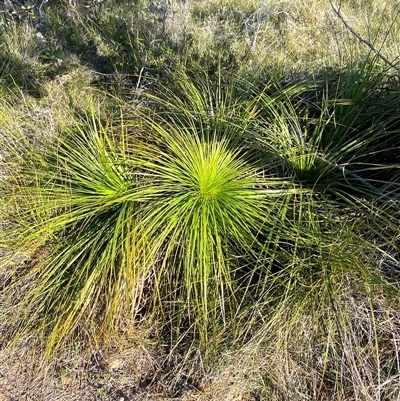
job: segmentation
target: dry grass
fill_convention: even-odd
[[[359,43],[332,11],[329,1],[313,0],[309,1],[299,0],[290,1],[284,0],[277,1],[271,0],[234,0],[228,1],[212,0],[207,2],[171,2],[165,22],[166,31],[174,43],[183,46],[190,40],[190,51],[198,57],[206,58],[211,49],[218,50],[222,53],[233,55],[241,69],[250,69],[253,73],[259,70],[281,71],[284,76],[295,74],[311,73],[326,68],[341,68],[366,56],[368,49],[365,45]],[[345,19],[361,36],[375,45],[389,60],[397,60],[400,49],[397,39],[400,27],[399,9],[395,2],[375,1],[341,1],[336,4],[341,6],[341,11]]]

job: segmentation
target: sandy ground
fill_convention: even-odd
[[[156,391],[160,385],[152,381],[151,372],[144,372],[135,371],[137,363],[143,357],[133,352],[118,356],[114,355],[106,361],[99,358],[93,357],[85,361],[78,356],[67,361],[56,363],[43,364],[39,365],[37,357],[33,351],[26,348],[6,355],[0,354],[1,361],[0,372],[0,401],[141,401],[182,400],[181,396],[168,398]],[[152,367],[146,366],[150,371]],[[143,377],[144,373],[148,375]]]

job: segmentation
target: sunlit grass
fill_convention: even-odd
[[[66,344],[76,341],[91,350],[105,349],[122,338],[142,345],[147,341],[157,344],[173,359],[177,353],[183,362],[172,372],[204,379],[210,371],[210,397],[259,397],[267,399],[389,399],[396,396],[395,384],[398,379],[397,318],[399,263],[399,77],[345,31],[325,3],[315,2],[190,2],[158,5],[142,2],[136,9],[121,3],[114,9],[102,3],[85,8],[44,4],[45,20],[29,29],[15,19],[5,19],[10,30],[0,26],[3,42],[0,46],[0,175],[2,276],[0,325],[7,327],[2,343],[18,347],[18,340],[35,338],[51,358]],[[369,40],[374,41],[389,58],[395,59],[397,44],[390,39],[397,30],[396,22],[381,19],[389,7],[395,17],[397,8],[378,2],[358,2],[341,8],[350,24]],[[203,371],[196,376],[189,361],[194,354]],[[227,364],[226,382],[217,389],[223,365]],[[208,399],[206,382],[198,399]],[[355,18],[361,12],[368,25]]]

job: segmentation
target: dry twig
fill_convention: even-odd
[[[342,22],[347,29],[361,42],[368,46],[373,52],[389,66],[395,69],[399,74],[400,72],[400,67],[393,63],[380,53],[378,49],[370,42],[365,39],[354,30],[347,22],[344,18],[340,10],[340,5],[339,7],[335,6],[332,0],[329,0],[331,6],[334,12]]]

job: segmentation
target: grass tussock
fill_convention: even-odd
[[[107,1],[73,5],[64,2],[2,6],[0,58],[0,148],[1,222],[0,313],[1,353],[11,361],[30,344],[38,361],[38,378],[45,370],[60,385],[90,378],[84,372],[94,368],[98,399],[160,394],[185,400],[287,400],[394,400],[398,398],[399,238],[399,87],[397,73],[347,31],[326,1],[298,2],[139,2]],[[343,2],[340,12],[353,29],[395,63],[398,54],[395,41],[397,17],[387,21],[388,8],[396,16],[395,6],[378,2]]]

